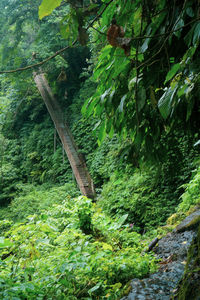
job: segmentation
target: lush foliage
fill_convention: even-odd
[[[200,205],[200,192],[199,194],[200,188],[200,168],[198,167],[194,172],[192,179],[189,182],[189,183],[183,185],[184,189],[185,187],[185,191],[181,196],[181,202],[178,208],[178,212],[184,212],[188,211],[191,207],[191,206]]]
[[[98,139],[101,143],[107,134],[112,137],[114,130],[124,137],[129,135],[135,146],[134,151],[146,159],[153,156],[161,159],[164,148],[159,144],[159,140],[163,133],[172,130],[181,123],[186,127],[190,126],[198,133],[199,124],[196,116],[196,109],[199,104],[199,59],[197,53],[199,41],[199,28],[198,13],[195,9],[195,1],[175,2],[174,6],[167,1],[148,1],[148,5],[143,1],[122,1],[118,0],[110,3],[96,27],[100,32],[108,27],[114,16],[118,24],[126,28],[126,36],[131,38],[131,54],[127,58],[121,48],[114,48],[108,45],[102,48],[98,55],[93,78],[99,84],[96,92],[85,104],[82,110],[86,115],[94,114],[100,118]],[[105,36],[96,34],[93,35],[100,40],[105,42]]]
[[[141,278],[155,270],[155,262],[151,254],[145,254],[144,250],[151,239],[163,233],[165,229],[156,229],[158,225],[163,225],[168,217],[177,211],[167,222],[174,224],[199,204],[200,171],[198,162],[200,141],[199,131],[200,123],[199,96],[199,14],[196,1],[138,0],[55,0],[18,0],[0,0],[0,69],[11,70],[46,61],[42,68],[64,114],[65,121],[69,124],[81,155],[85,157],[88,168],[95,184],[98,197],[96,205],[84,197],[74,198],[80,195],[74,182],[70,166],[52,122],[33,80],[32,72],[39,69],[35,66],[21,72],[0,75],[0,273],[0,299],[118,299],[130,291],[128,283],[133,277]],[[118,40],[118,48],[109,45],[106,36],[113,17],[125,32],[125,36]],[[130,54],[125,51],[123,40],[130,49]]]
[[[68,196],[74,197],[80,194],[77,190],[76,185],[72,182],[66,184],[59,187],[53,187],[49,184],[37,185],[36,186],[29,184],[20,184],[18,183],[16,187],[17,189],[15,197],[10,204],[1,214],[0,220],[7,219],[11,220],[15,222],[17,221],[21,221],[25,220],[27,216],[35,213],[39,213],[41,210],[46,209],[54,204],[60,204],[63,198]]]
[[[147,242],[141,240],[141,235],[131,231],[129,224],[126,225],[127,214],[115,220],[105,216],[101,210],[84,197],[73,199],[67,196],[62,204],[53,205],[49,210],[44,211],[40,214],[31,215],[23,222],[10,225],[10,229],[5,232],[4,237],[0,237],[0,249],[1,255],[0,266],[1,270],[0,281],[0,292],[1,298],[18,299],[41,299],[94,299],[98,297],[102,299],[118,299],[124,292],[123,286],[128,282],[131,277],[142,277],[155,269],[154,259],[149,255],[141,253]],[[29,203],[29,197],[25,200]]]

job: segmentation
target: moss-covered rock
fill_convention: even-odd
[[[178,290],[178,291],[175,298],[173,299],[182,300],[199,300],[200,298],[200,226],[199,224],[198,230],[197,237],[194,241],[188,253],[187,263],[186,266],[184,276],[179,285]]]
[[[181,232],[187,230],[188,230],[195,227],[196,226],[200,223],[200,210],[197,210],[186,218],[176,227],[175,231],[177,232]]]
[[[177,225],[178,222],[182,221],[185,215],[183,215],[185,214],[175,213],[171,215],[167,220],[167,224],[170,225]]]

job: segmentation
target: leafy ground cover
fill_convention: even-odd
[[[83,196],[75,197],[77,192],[70,184],[60,187],[52,187],[51,189],[44,185],[39,188],[31,185],[21,185],[20,195],[12,203],[9,207],[1,209],[2,217],[8,217],[0,222],[0,298],[5,299],[102,299],[118,299],[129,292],[129,283],[132,278],[142,278],[156,270],[156,261],[152,254],[145,253],[144,249],[155,236],[162,235],[171,228],[195,206],[199,204],[199,168],[196,168],[190,181],[184,186],[185,190],[180,199],[180,203],[175,214],[168,221],[172,226],[156,228],[155,226],[144,235],[139,234],[135,225],[130,223],[128,214],[123,214],[119,204],[116,200],[116,208],[120,211],[111,218],[104,204],[104,212],[100,206],[102,201],[95,203]],[[135,182],[134,188],[139,187],[135,192],[145,205],[143,190],[147,182],[138,173],[135,178],[130,178],[131,182]],[[120,193],[117,187],[121,183],[116,181],[116,193],[113,191],[113,199]],[[126,198],[132,199],[130,193]],[[142,191],[138,190],[140,185]]]
[[[53,187],[49,184],[38,185],[28,184],[17,184],[17,195],[10,204],[9,206],[5,207],[1,207],[1,213],[0,220],[6,219],[10,219],[13,221],[21,221],[25,219],[28,215],[38,213],[42,210],[52,206],[54,204],[61,203],[63,198],[67,195],[73,197],[80,195],[80,193],[77,189],[75,184],[71,182],[72,183],[67,183],[61,186],[53,186]]]
[[[172,214],[167,220],[168,224],[175,224],[194,211],[199,207],[200,207],[200,197],[199,193],[200,187],[200,167],[198,166],[193,172],[193,174],[189,182],[183,185],[183,186],[185,190],[180,197],[181,201],[177,208],[176,209],[176,213]]]
[[[142,240],[141,235],[131,230],[130,224],[126,224],[128,215],[124,215],[116,219],[112,219],[105,215],[102,210],[85,197],[72,198],[68,195],[62,203],[54,205],[40,213],[28,216],[25,221],[16,223],[9,221],[0,223],[1,229],[4,233],[0,240],[0,298],[5,299],[107,299],[117,299],[126,292],[128,281],[134,277],[141,278],[156,269],[155,260],[151,254],[142,252],[149,241]]]

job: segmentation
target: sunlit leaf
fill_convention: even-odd
[[[144,53],[148,48],[148,45],[150,41],[150,38],[146,38],[144,42],[141,47],[140,51],[142,52],[140,53]]]
[[[128,214],[124,214],[126,215],[122,215],[118,220],[117,223],[121,225],[120,226],[125,222],[128,217]]]
[[[114,126],[111,126],[110,132],[108,134],[110,138],[112,138],[114,134]]]
[[[43,0],[40,6],[39,7],[39,18],[41,19],[51,14],[53,10],[61,4],[62,0]]]
[[[110,93],[111,88],[110,88],[104,92],[101,96],[101,103],[104,103],[105,101],[106,96]]]
[[[102,283],[98,283],[98,284],[94,286],[94,287],[89,290],[88,291],[89,294],[91,294],[95,291],[100,288],[101,284]]]
[[[93,112],[94,108],[99,101],[99,98],[95,98],[97,99],[93,99],[89,104],[86,109],[86,112],[85,113],[87,117],[91,115]]]
[[[89,104],[90,102],[91,104],[92,99],[90,98],[88,98],[85,102],[83,106],[82,105],[81,113],[84,115],[86,112],[87,108]]]
[[[172,102],[176,93],[177,87],[173,90],[170,88],[165,92],[164,93],[160,99],[158,103],[158,107],[161,114],[164,119],[168,119],[166,118],[170,115],[172,108]]]
[[[119,111],[120,113],[123,112],[124,102],[126,99],[127,95],[124,95],[121,99],[119,107]]]
[[[184,25],[184,21],[181,17],[176,24],[174,28],[174,35],[175,35],[179,38]]]
[[[106,243],[103,243],[103,249],[106,250],[111,250],[112,251],[113,250],[112,246]]]
[[[195,146],[200,145],[200,140],[199,140],[193,145]]]
[[[105,138],[106,134],[106,123],[107,122],[103,121],[100,127],[98,137],[98,138],[101,143],[104,138]]]
[[[133,89],[134,86],[136,82],[137,78],[138,77],[133,77],[135,78],[132,78],[129,82],[128,86],[129,90]]]
[[[10,240],[3,237],[0,237],[0,248],[4,248],[12,246],[13,244]]]
[[[180,63],[176,63],[178,64],[173,65],[171,69],[167,74],[166,79],[164,83],[165,84],[171,79],[172,79],[179,69],[180,67]]]

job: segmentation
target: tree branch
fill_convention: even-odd
[[[73,41],[72,45],[69,45],[59,50],[52,55],[42,61],[38,63],[33,64],[25,67],[19,68],[12,70],[7,70],[0,71],[0,74],[7,74],[24,71],[27,70],[37,67],[39,67],[47,62],[65,51],[76,44],[78,40],[79,39],[77,39]],[[92,27],[94,23],[98,20],[107,8],[114,0],[111,0],[107,3],[105,3],[105,7],[103,9],[89,24],[86,29],[87,30],[91,27]]]
[[[76,39],[72,44],[70,47],[69,45],[59,50],[52,55],[47,58],[44,60],[38,63],[33,64],[25,67],[19,68],[14,70],[0,71],[0,74],[5,74],[18,72],[23,71],[37,67],[38,67],[46,63],[47,62],[60,54],[65,51],[72,46],[74,46],[77,42],[78,40]]]
[[[39,67],[62,53],[73,46],[77,43],[78,39],[77,39],[73,41],[72,45],[69,45],[59,50],[52,55],[40,62],[24,67],[11,70],[4,70],[0,71],[0,74],[7,74],[24,71],[27,70],[34,68]],[[131,38],[131,40],[140,40],[148,38],[152,38],[150,39],[157,38],[163,36],[167,36],[167,40],[169,35],[199,20],[200,20],[200,17],[197,18],[178,28],[171,31],[166,32],[162,34],[158,34],[153,36],[140,36],[140,35],[137,37]],[[93,28],[93,24],[98,20],[107,8],[114,0],[111,0],[107,3],[105,3],[105,7],[103,9],[89,24],[86,29],[87,30],[90,28],[92,28],[99,32],[100,34],[105,35],[107,35],[105,33]],[[161,52],[159,50],[156,54],[156,56],[159,53]],[[145,64],[144,63],[139,66],[137,67],[140,67]],[[155,55],[153,56],[154,58],[155,56]]]

